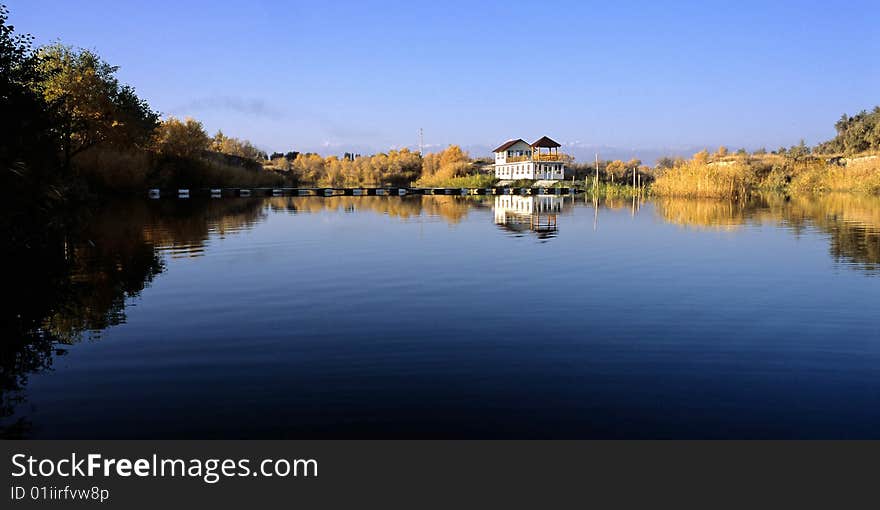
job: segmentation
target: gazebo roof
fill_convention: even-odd
[[[497,148],[493,150],[493,152],[499,152],[507,150],[510,147],[516,144],[516,143],[521,142],[527,145],[529,144],[525,141],[521,139],[512,139],[514,140],[509,140]]]
[[[544,136],[531,144],[531,147],[536,148],[557,148],[562,145],[546,136]]]

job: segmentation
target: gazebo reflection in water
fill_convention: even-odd
[[[565,197],[556,195],[496,195],[494,206],[494,220],[495,224],[507,231],[517,234],[532,232],[542,239],[555,237],[558,230],[557,217],[562,211],[565,204]]]

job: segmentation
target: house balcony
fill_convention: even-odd
[[[565,161],[565,154],[542,154],[534,153],[530,156],[509,156],[505,159],[507,163],[512,163],[528,161],[538,161],[542,162],[547,161],[552,162]]]

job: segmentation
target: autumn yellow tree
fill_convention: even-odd
[[[300,154],[290,163],[290,167],[300,182],[324,186],[341,187],[399,185],[407,185],[421,176],[422,160],[418,154],[404,148],[370,156],[351,158],[347,157],[341,159],[336,156],[322,157],[316,154]]]
[[[461,149],[458,145],[450,145],[440,153],[439,163],[441,168],[467,161],[469,159],[468,154]]]
[[[437,184],[458,176],[466,175],[471,168],[469,155],[457,145],[450,145],[439,153],[432,153],[428,154],[423,157],[421,177],[418,181],[419,185],[432,185]]]
[[[305,183],[317,184],[322,176],[325,174],[324,169],[324,159],[318,154],[308,153],[310,154],[299,154],[291,164],[291,169],[296,175],[298,180]]]
[[[183,121],[173,117],[169,117],[158,126],[153,137],[153,149],[160,154],[191,158],[198,157],[201,153],[209,148],[211,141],[200,122],[188,117]]]
[[[44,78],[39,87],[47,103],[51,105],[56,114],[56,128],[61,141],[65,168],[69,168],[72,156],[99,144],[112,144],[118,148],[143,147],[148,145],[158,121],[158,114],[151,110],[146,102],[137,96],[133,88],[119,83],[115,76],[118,68],[110,65],[93,52],[59,44],[53,44],[39,49],[41,73]]]
[[[231,155],[254,160],[262,160],[266,159],[265,153],[253,145],[250,141],[226,136],[219,130],[211,141],[211,150],[225,154]]]
[[[624,180],[626,176],[628,165],[620,160],[615,160],[608,163],[605,168],[605,171],[609,178],[615,181],[620,182]]]

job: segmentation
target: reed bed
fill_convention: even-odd
[[[758,183],[755,167],[744,161],[730,161],[709,163],[698,160],[691,160],[680,164],[657,177],[651,187],[651,192],[658,195],[703,198],[741,198],[747,196],[757,187]]]
[[[659,175],[650,188],[654,195],[702,198],[744,199],[759,191],[777,191],[797,193],[853,192],[871,194],[880,194],[880,156],[865,156],[834,161],[821,157],[812,157],[799,161],[773,156],[742,158],[731,160],[711,161],[698,157],[681,163]]]
[[[79,176],[85,179],[93,190],[108,193],[141,193],[146,187],[205,187],[209,186],[228,187],[265,187],[282,185],[285,181],[284,177],[278,173],[244,168],[201,158],[191,158],[160,156],[147,151],[132,150],[120,151],[109,148],[101,148],[83,152],[74,159],[74,167]]]
[[[880,157],[872,156],[847,160],[845,166],[833,164],[815,164],[807,165],[801,170],[794,173],[791,180],[790,189],[796,192],[821,193],[825,192],[848,191],[872,194],[880,194]]]
[[[437,175],[422,178],[414,183],[416,186],[423,187],[467,188],[482,188],[492,186],[497,180],[493,175],[485,174],[473,174],[453,177],[444,177]]]

